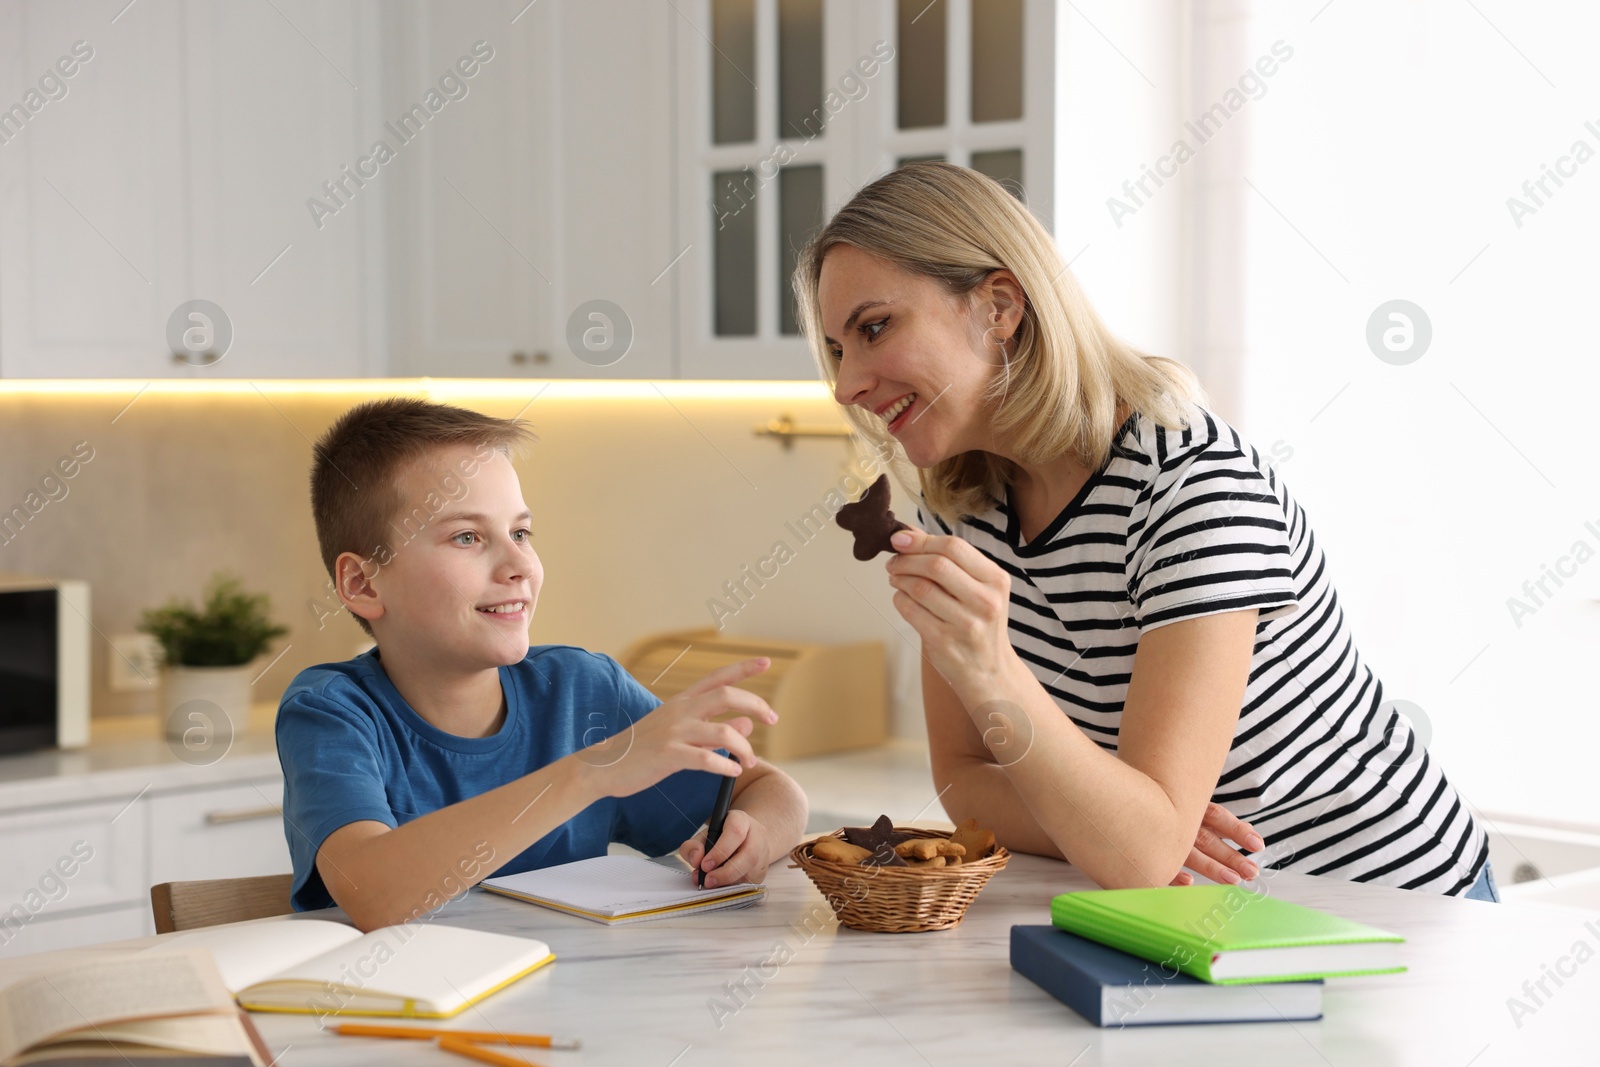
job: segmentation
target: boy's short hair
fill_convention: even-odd
[[[335,562],[343,552],[354,552],[363,556],[363,569],[369,576],[392,559],[399,548],[444,507],[444,501],[459,501],[469,489],[452,468],[420,501],[401,501],[399,479],[410,466],[437,449],[468,445],[478,453],[472,461],[463,461],[461,474],[468,478],[476,474],[477,466],[497,452],[510,456],[535,439],[524,420],[495,418],[468,409],[411,398],[388,398],[361,403],[343,414],[315,444],[310,482],[312,511],[322,559],[331,579],[336,583]],[[369,636],[373,633],[368,623],[356,615],[356,621]]]

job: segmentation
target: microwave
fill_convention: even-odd
[[[87,582],[0,574],[0,754],[44,748],[75,748],[87,745],[89,730],[90,654],[89,588]]]

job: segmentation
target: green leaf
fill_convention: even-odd
[[[175,599],[163,607],[144,611],[138,629],[155,637],[160,644],[168,664],[191,666],[235,666],[248,663],[266,650],[272,640],[288,633],[288,628],[273,623],[269,617],[270,603],[268,596],[243,592],[239,579],[219,572],[209,580],[202,606],[198,609]]]

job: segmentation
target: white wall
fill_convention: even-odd
[[[1086,0],[1059,8],[1057,15],[1056,180],[1053,230],[1061,253],[1103,319],[1118,333],[1144,350],[1185,358],[1182,239],[1185,205],[1181,179],[1158,188],[1131,214],[1115,218],[1107,206],[1108,197],[1123,197],[1123,183],[1139,179],[1143,165],[1157,160],[1181,124],[1183,27],[1170,2]]]
[[[1361,649],[1394,697],[1421,705],[1435,755],[1476,808],[1600,824],[1590,769],[1600,742],[1595,647],[1600,631],[1600,494],[1591,468],[1589,404],[1597,392],[1594,240],[1600,229],[1600,98],[1591,47],[1600,36],[1600,9],[1576,2],[1529,5],[1388,0],[1198,3],[1081,3],[1062,17],[1064,98],[1061,178],[1059,244],[1068,256],[1092,244],[1074,269],[1112,328],[1196,366],[1220,410],[1264,450],[1277,446],[1282,474],[1308,510]],[[1194,47],[1182,117],[1199,115],[1279,40],[1294,51],[1183,170],[1185,187],[1164,189],[1117,230],[1108,222],[1103,199],[1172,138],[1173,30],[1190,12]],[[1432,346],[1413,364],[1390,365],[1368,348],[1367,320],[1382,302],[1413,300],[1432,321]],[[1595,154],[1518,227],[1505,202],[1581,141]],[[1548,596],[1517,624],[1506,602],[1582,541],[1595,556]]]
[[[1301,43],[1279,93],[1259,108],[1251,177],[1305,238],[1257,199],[1249,215],[1246,410],[1256,436],[1291,441],[1296,454],[1285,470],[1318,524],[1360,641],[1394,695],[1416,701],[1431,719],[1434,749],[1471,803],[1484,808],[1600,823],[1590,768],[1600,735],[1594,649],[1600,630],[1600,561],[1590,562],[1519,626],[1506,601],[1580,539],[1600,553],[1600,499],[1590,465],[1586,403],[1600,383],[1594,360],[1595,236],[1600,218],[1600,160],[1593,160],[1518,228],[1505,202],[1580,138],[1600,152],[1600,101],[1590,49],[1600,33],[1600,12],[1589,4],[1391,3],[1338,3],[1315,20],[1258,17],[1250,26],[1253,41],[1292,36]],[[1433,342],[1419,361],[1394,367],[1375,358],[1363,339],[1365,323],[1376,305],[1399,296],[1419,304],[1432,320]]]

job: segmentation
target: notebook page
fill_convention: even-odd
[[[314,958],[298,963],[275,975],[271,981],[315,982],[315,996],[328,1002],[325,982],[374,995],[388,995],[427,1003],[429,1010],[448,1011],[525,971],[550,955],[549,946],[542,941],[466,928],[419,923],[378,929]],[[336,1011],[339,1006],[336,997],[322,1007]]]
[[[203,947],[211,951],[226,987],[234,993],[285,971],[297,964],[358,940],[363,936],[352,925],[326,920],[289,920],[273,919],[203,928],[166,935],[147,951],[162,951],[171,948]]]
[[[542,869],[484,880],[484,885],[496,886],[566,907],[611,917],[681,904],[706,902],[754,888],[752,882],[701,890],[693,884],[692,875],[637,856],[608,855]]]

